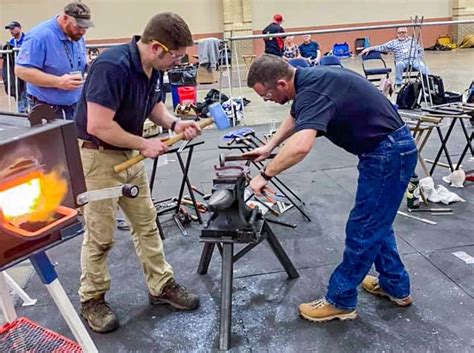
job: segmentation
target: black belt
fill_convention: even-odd
[[[54,104],[42,101],[35,97],[35,96],[28,94],[27,96],[33,103],[34,104],[43,104],[52,106],[56,108],[63,109],[71,109],[75,107],[76,105],[77,104],[69,105],[64,105]]]
[[[107,147],[100,145],[98,145],[90,141],[82,140],[80,145],[81,147],[86,149],[101,150],[110,150],[117,151],[128,152],[131,150],[113,146],[107,146]]]

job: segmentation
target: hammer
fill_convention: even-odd
[[[225,162],[230,161],[237,161],[248,160],[252,161],[259,156],[257,154],[253,155],[249,152],[245,153],[247,154],[235,155],[226,155],[222,153],[219,156],[219,164],[220,168],[225,166]],[[270,154],[269,159],[274,158],[276,154],[274,154],[276,153]]]
[[[214,123],[219,130],[223,130],[229,127],[229,122],[227,117],[220,103],[214,103],[209,106],[209,110],[211,117],[199,121],[198,124],[201,129],[213,124]],[[136,156],[131,158],[126,161],[121,163],[114,166],[114,171],[118,173],[129,168],[139,162],[146,158],[140,154]],[[184,133],[180,133],[168,139],[164,143],[168,146],[170,146],[177,142],[181,141],[184,137]]]

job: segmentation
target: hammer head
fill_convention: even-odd
[[[216,126],[219,130],[224,130],[228,128],[230,126],[228,118],[221,104],[217,102],[210,105],[209,106],[209,111],[212,119]]]

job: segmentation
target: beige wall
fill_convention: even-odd
[[[253,30],[263,29],[271,20],[273,14],[278,12],[282,14],[284,18],[283,27],[296,28],[330,25],[407,20],[417,15],[427,18],[441,18],[450,17],[452,9],[451,0],[315,0],[294,0],[290,1],[280,0],[253,0]]]
[[[166,11],[172,11],[180,14],[188,23],[193,34],[223,33],[222,0],[97,0],[87,0],[83,2],[90,7],[96,27],[89,30],[86,38],[90,40],[101,39],[128,38],[137,33],[141,33],[146,22],[155,13]],[[33,26],[60,12],[65,5],[73,0],[0,0],[0,21],[1,28],[0,39],[3,44],[9,37],[9,32],[3,29],[5,25],[12,20],[18,20],[26,31]]]

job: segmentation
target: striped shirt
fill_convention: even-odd
[[[389,52],[393,52],[395,61],[396,62],[402,61],[409,58],[416,59],[423,57],[423,50],[416,40],[413,39],[413,44],[412,41],[412,37],[408,37],[404,40],[395,39],[380,45],[374,47],[375,51]],[[410,47],[411,49],[411,56],[410,53]]]

